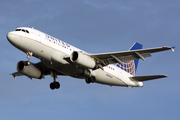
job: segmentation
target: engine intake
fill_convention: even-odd
[[[94,59],[89,56],[84,54],[79,51],[75,51],[71,54],[70,58],[71,62],[72,62],[86,68],[91,68],[92,69],[96,67],[96,63]]]
[[[27,66],[26,61],[19,61],[17,64],[17,71],[25,75],[30,78],[34,78],[41,79],[42,78],[42,74],[40,70],[33,65],[32,64],[28,65]]]

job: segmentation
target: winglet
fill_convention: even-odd
[[[17,72],[9,74],[11,75],[15,78],[13,79],[16,79],[16,76],[22,76],[23,74],[19,72]]]
[[[175,46],[170,48],[172,49],[173,53],[174,52]]]
[[[16,75],[12,74],[9,75],[11,75],[15,78],[13,79],[16,79]]]

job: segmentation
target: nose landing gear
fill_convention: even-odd
[[[33,54],[32,52],[28,52],[26,53],[28,61],[27,59],[27,65],[30,65],[30,61],[29,61],[31,57]]]

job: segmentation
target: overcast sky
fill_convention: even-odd
[[[179,110],[180,112],[180,88],[179,69],[180,65],[177,63],[180,59],[180,0],[55,0],[14,0],[0,1],[0,38],[1,42],[0,47],[1,53],[0,62],[0,120],[10,120],[14,119],[21,120],[67,120],[71,119],[80,120],[115,120],[119,119],[148,120],[175,120],[180,119]],[[16,65],[18,61],[27,59],[25,54],[11,45],[6,38],[7,33],[16,29],[18,27],[32,27],[64,41],[90,53],[95,53],[121,51],[128,50],[134,42],[138,42],[144,45],[143,48],[159,47],[164,46],[176,46],[175,52],[168,51],[152,54],[152,57],[147,58],[145,62],[141,60],[138,67],[137,75],[167,74],[168,78],[145,82],[143,88],[112,87],[98,84],[91,84],[87,85],[84,80],[59,76],[57,80],[61,83],[61,88],[53,91],[49,88],[49,84],[54,80],[48,75],[45,79],[33,81],[26,77],[18,77],[15,79],[9,74],[16,71]],[[32,57],[31,62],[38,62],[38,59]]]

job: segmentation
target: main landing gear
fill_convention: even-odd
[[[57,89],[61,88],[60,87],[60,83],[58,82],[56,82],[57,75],[56,74],[54,71],[51,71],[50,75],[53,77],[54,82],[50,83],[50,87],[52,90]]]
[[[60,83],[58,82],[52,82],[51,84],[50,82],[50,87],[52,90],[57,89],[61,88],[60,87]]]
[[[61,88],[60,87],[60,83],[56,81],[57,76],[55,71],[51,71],[50,75],[52,76],[54,81],[51,83],[50,82],[50,87],[52,90],[57,89]],[[30,64],[30,59],[33,54],[31,51],[29,52],[27,52],[26,55],[27,56],[27,60],[26,64],[29,66],[31,63]]]
[[[89,84],[95,82],[95,77],[93,76],[89,77],[88,76],[85,80],[87,84]]]

